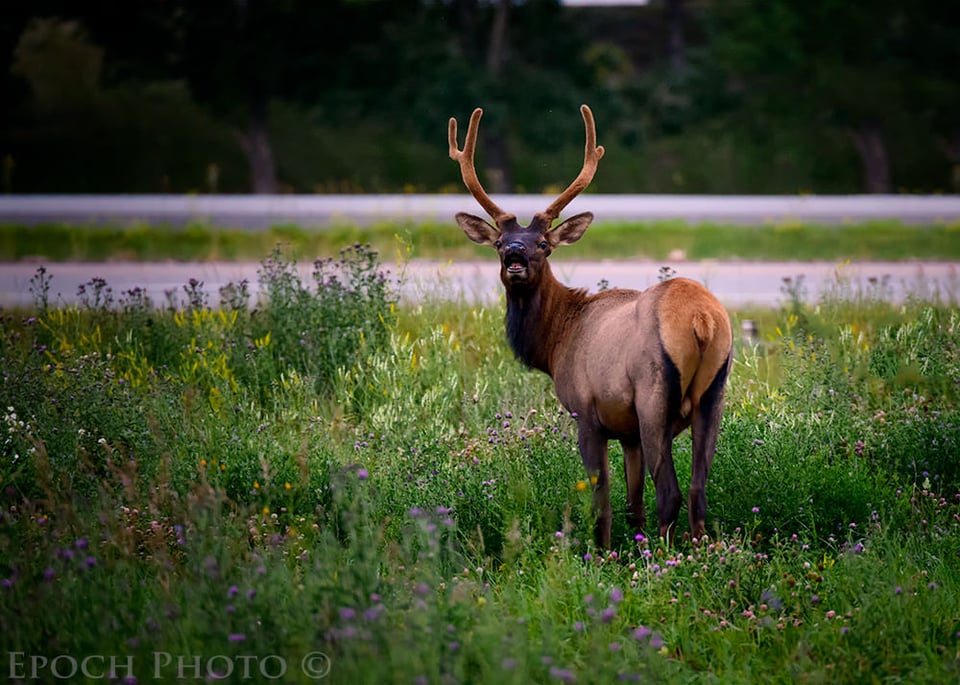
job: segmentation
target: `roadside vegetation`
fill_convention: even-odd
[[[960,314],[954,306],[918,296],[894,306],[878,291],[853,291],[842,281],[820,301],[808,305],[788,283],[780,309],[763,314],[758,342],[738,342],[717,455],[707,488],[709,541],[697,547],[635,534],[625,524],[623,477],[614,479],[614,549],[606,552],[591,547],[590,494],[576,449],[576,422],[557,403],[547,378],[520,367],[503,344],[502,309],[430,300],[401,308],[371,249],[358,245],[315,265],[313,277],[303,282],[289,257],[276,251],[261,263],[259,302],[248,302],[250,283],[234,283],[213,294],[191,281],[166,303],[149,302],[137,288],[106,299],[107,283],[91,280],[79,307],[53,307],[47,297],[51,269],[39,268],[31,284],[33,310],[4,312],[0,324],[0,410],[0,650],[28,680],[31,655],[47,659],[38,680],[52,682],[55,656],[61,673],[86,655],[114,655],[133,668],[110,674],[123,683],[177,678],[177,656],[198,655],[199,678],[268,680],[284,666],[283,682],[412,682],[851,682],[953,682],[960,670]],[[681,482],[689,478],[690,438],[681,436],[674,447]],[[736,331],[746,313],[732,312]],[[589,243],[604,243],[602,226]]]
[[[344,244],[369,244],[381,254],[393,257],[399,246],[403,258],[467,258],[487,255],[485,250],[465,240],[454,223],[410,223],[385,222],[367,226],[344,224],[319,227],[284,225],[257,231],[201,224],[182,227],[143,225],[118,226],[0,225],[0,261],[40,260],[47,261],[157,261],[258,260],[281,241],[296,255],[334,254]],[[692,224],[676,221],[622,223],[601,221],[591,228],[591,240],[579,245],[575,255],[559,254],[557,259],[696,259],[792,261],[853,261],[960,260],[960,224],[909,226],[896,221],[880,221],[836,226],[794,223],[756,225]]]

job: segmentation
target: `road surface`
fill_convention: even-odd
[[[434,221],[451,222],[456,211],[484,212],[470,195],[274,195],[266,196],[230,195],[22,196],[0,196],[0,223],[126,224],[137,223],[181,225],[192,222],[255,229],[281,224],[294,224],[305,227],[321,227],[337,223],[363,225],[383,221]],[[871,195],[867,196],[797,196],[614,195],[586,194],[572,200],[564,216],[591,210],[599,221],[629,221],[682,220],[692,223],[711,222],[717,223],[756,224],[799,221],[810,223],[838,224],[891,218],[908,224],[953,223],[960,221],[960,196]],[[531,195],[493,196],[494,200],[526,222],[552,202],[553,196]]]
[[[725,305],[736,308],[750,305],[775,306],[784,301],[784,279],[802,276],[806,301],[814,302],[824,293],[844,288],[847,294],[885,288],[887,298],[900,301],[910,293],[929,296],[936,290],[946,302],[960,302],[960,262],[910,262],[845,264],[821,262],[679,262],[669,264],[678,276],[690,277],[705,283]],[[134,287],[144,288],[157,306],[166,303],[165,291],[172,291],[183,301],[183,286],[192,278],[201,280],[211,306],[219,302],[219,288],[230,282],[249,281],[251,292],[256,294],[258,262],[230,263],[53,263],[45,266],[51,279],[50,304],[77,303],[77,287],[95,278],[103,278],[112,289],[114,299]],[[401,274],[395,265],[385,264],[394,280],[399,280],[402,301],[411,302],[430,297],[461,299],[468,302],[495,302],[501,295],[497,262],[492,256],[490,260],[447,262],[416,260],[405,265]],[[643,289],[657,282],[662,264],[651,261],[553,261],[555,275],[568,285],[596,291],[603,280],[612,287]],[[7,307],[31,305],[30,279],[37,271],[39,263],[0,263],[0,306]],[[300,266],[302,281],[310,283],[311,263]]]

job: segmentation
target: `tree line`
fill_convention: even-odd
[[[602,192],[959,192],[960,182],[960,6],[937,1],[849,3],[838,0],[658,0],[632,7],[568,7],[555,0],[152,0],[13,0],[0,19],[0,151],[4,192],[386,192],[459,190],[456,168],[446,157],[446,119],[452,115],[464,122],[475,105],[485,108],[478,159],[486,186],[496,192],[548,192],[565,184],[578,167],[584,140],[577,106],[587,101],[597,115],[599,138],[608,151],[593,188]]]

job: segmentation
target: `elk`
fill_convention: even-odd
[[[593,220],[592,212],[578,214],[553,227],[562,210],[590,184],[605,150],[596,144],[595,120],[588,105],[580,106],[586,132],[584,163],[578,176],[545,211],[535,214],[529,226],[520,226],[515,215],[502,210],[482,188],[473,161],[482,109],[473,110],[463,149],[459,149],[456,118],[448,120],[449,156],[459,164],[464,184],[494,223],[464,212],[456,215],[458,225],[472,242],[494,247],[500,258],[500,278],[506,293],[505,337],[519,361],[550,376],[560,403],[577,418],[579,454],[594,486],[595,543],[608,550],[611,540],[610,473],[607,442],[614,438],[622,444],[627,488],[627,516],[639,531],[646,530],[646,514],[643,499],[645,467],[654,480],[659,534],[666,539],[673,534],[682,501],[672,455],[672,439],[689,426],[692,432],[692,475],[688,499],[690,535],[699,541],[705,535],[706,481],[716,449],[725,385],[732,358],[732,334],[729,316],[719,301],[700,282],[674,277],[644,290],[610,289],[595,293],[566,287],[553,276],[548,258],[555,248],[577,242]]]

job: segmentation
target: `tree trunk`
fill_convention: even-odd
[[[268,118],[267,113],[268,107],[264,104],[252,105],[247,127],[240,135],[241,143],[247,158],[250,171],[251,185],[251,192],[255,194],[275,194],[277,190],[277,181],[275,161],[268,131]]]
[[[849,132],[861,159],[864,178],[864,188],[867,193],[876,194],[882,194],[891,192],[891,184],[890,171],[887,153],[880,126],[874,122],[866,122]]]
[[[484,144],[486,152],[488,183],[493,193],[507,193],[513,190],[513,182],[510,166],[509,147],[501,126],[499,131],[487,129],[484,136]],[[503,67],[507,59],[507,38],[511,0],[497,0],[487,55],[487,71],[493,83],[499,81]]]
[[[686,61],[685,42],[683,24],[683,0],[666,0],[666,15],[668,35],[668,59],[671,70],[676,77],[685,73],[687,65]]]
[[[944,154],[950,165],[948,192],[956,193],[960,193],[960,129],[956,129],[949,136],[939,139],[939,143]]]

